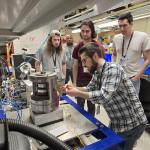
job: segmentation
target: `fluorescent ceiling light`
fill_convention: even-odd
[[[72,33],[79,33],[81,31],[80,28],[79,28],[72,30]]]
[[[97,25],[99,28],[105,28],[114,26],[118,26],[118,20],[114,20],[116,21],[112,21],[110,22],[104,23]],[[142,15],[135,17],[134,16],[134,20],[137,20],[146,18],[150,17],[150,14],[144,14],[146,15]]]
[[[107,19],[107,17],[99,19],[93,21],[93,23],[97,23],[103,21]]]
[[[118,25],[118,21],[116,20],[114,21],[101,24],[98,25],[99,28],[103,28],[108,27],[117,26]]]
[[[134,18],[134,20],[137,20],[146,18],[150,17],[150,14],[146,15],[140,16]]]

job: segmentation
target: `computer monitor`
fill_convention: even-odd
[[[35,54],[24,54],[26,55],[22,54],[12,54],[11,57],[12,60],[13,74],[15,78],[21,80],[21,73],[20,66],[25,62],[30,63],[32,68],[35,68],[35,59],[32,57],[35,57]],[[26,77],[25,79],[27,79]]]
[[[112,62],[112,54],[108,53],[105,53],[105,58],[104,58],[106,62]]]
[[[144,75],[150,75],[150,66],[149,64],[144,72]],[[145,59],[141,58],[140,62],[143,66],[144,62],[144,60]]]
[[[112,54],[105,54],[105,59],[107,62],[111,62],[112,60]],[[144,72],[144,75],[150,75],[150,66],[149,64]],[[140,60],[140,64],[144,65],[142,64],[144,64],[144,59],[142,57]]]
[[[150,75],[150,66],[149,64],[144,73],[146,75]]]

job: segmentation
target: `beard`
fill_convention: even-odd
[[[72,46],[73,44],[73,42],[69,42],[68,41],[67,46]]]
[[[94,73],[97,69],[98,63],[96,63],[93,59],[92,62],[93,63],[90,70],[88,71],[92,74],[94,74]]]
[[[83,40],[86,41],[90,41],[92,39],[89,37],[84,37]]]
[[[81,33],[81,36],[82,40],[86,41],[90,41],[91,40],[91,36],[82,35]]]

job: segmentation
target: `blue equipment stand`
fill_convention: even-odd
[[[0,105],[0,119],[5,119],[6,118],[6,114]]]
[[[120,145],[123,144],[123,139],[110,129],[100,122],[100,121],[93,117],[93,115],[92,115],[87,112],[74,102],[67,96],[63,96],[62,95],[61,100],[64,100],[72,106],[77,110],[85,117],[99,128],[95,131],[97,132],[93,131],[97,134],[98,132],[100,136],[99,137],[101,138],[100,141],[94,143],[90,145],[86,146],[82,148],[79,149],[82,150],[121,150]]]

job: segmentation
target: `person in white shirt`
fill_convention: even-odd
[[[113,41],[113,60],[115,61],[122,66],[124,70],[131,80],[138,94],[140,89],[140,79],[149,63],[150,63],[150,40],[147,34],[143,32],[135,31],[134,32],[133,25],[133,16],[130,14],[132,13],[128,13],[120,16],[118,20],[118,23],[120,30],[121,33],[114,36]],[[144,64],[141,64],[142,54],[144,59]]]

